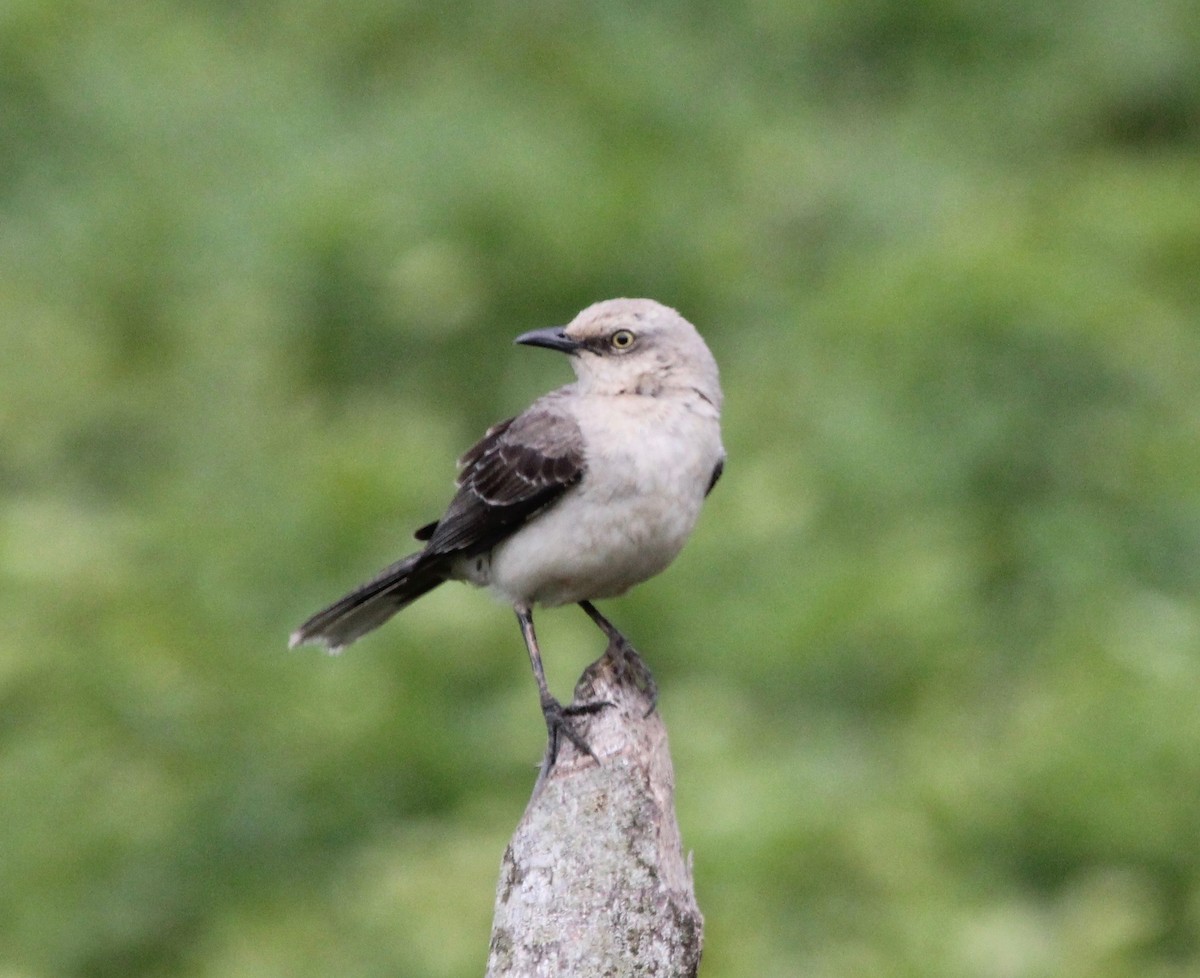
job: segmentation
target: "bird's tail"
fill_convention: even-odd
[[[336,652],[378,627],[399,611],[446,580],[445,575],[435,568],[421,566],[419,552],[410,555],[386,568],[376,576],[309,618],[290,637],[289,646],[293,648],[305,644],[322,645],[331,652]]]

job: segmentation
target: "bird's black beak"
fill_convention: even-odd
[[[514,342],[517,344],[543,347],[567,353],[573,353],[579,350],[582,344],[567,335],[564,327],[548,327],[527,332],[517,337]]]

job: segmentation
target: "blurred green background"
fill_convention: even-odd
[[[657,670],[676,763],[679,815],[707,922],[705,977],[1162,978],[1200,974],[1200,13],[1194,0],[645,3],[149,0],[10,0],[0,8],[0,966],[2,978],[464,977],[483,973],[499,856],[528,799],[545,734],[512,612],[463,587],[446,587],[340,658],[284,647],[298,621],[412,546],[408,534],[448,500],[455,456],[491,423],[570,376],[561,358],[509,345],[518,331],[563,322],[591,300],[643,294],[677,307],[703,330],[724,369],[728,466],[691,544],[670,572],[606,608]],[[568,609],[539,616],[552,684],[562,696],[603,644],[583,615]]]

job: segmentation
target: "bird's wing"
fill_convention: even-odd
[[[725,456],[723,455],[717,462],[711,475],[710,480],[705,492],[706,497],[710,494],[723,474],[725,463]]]
[[[481,440],[461,457],[457,492],[440,521],[417,532],[428,541],[421,560],[425,561],[460,554],[471,555],[489,550],[582,478],[585,468],[582,433],[573,417],[558,405],[552,395],[539,401],[521,415],[492,426]]]

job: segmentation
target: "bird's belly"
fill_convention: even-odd
[[[722,451],[715,425],[703,427],[684,439],[665,425],[638,439],[624,439],[604,447],[605,466],[591,464],[582,482],[492,552],[488,584],[505,600],[555,606],[579,601],[615,597],[662,571],[678,555],[696,523],[712,471]],[[658,436],[664,437],[661,450],[650,444]],[[604,433],[592,434],[592,445],[598,445]]]
[[[683,504],[678,500],[642,496],[615,513],[607,506],[595,506],[585,491],[578,491],[526,525],[519,533],[493,550],[489,574],[491,588],[511,602],[523,602],[554,606],[590,599],[614,597],[663,570],[680,552],[695,522],[698,506]]]

